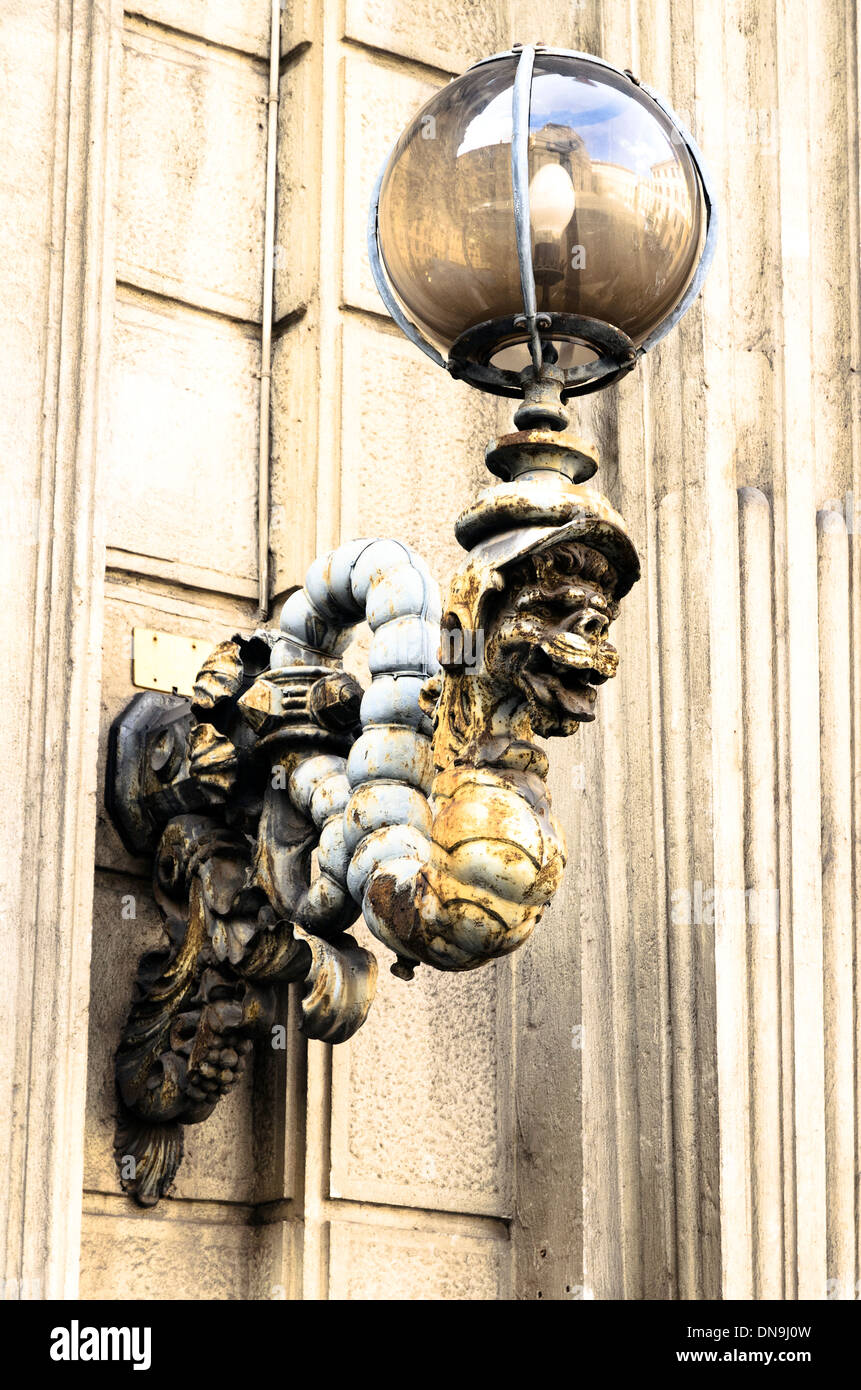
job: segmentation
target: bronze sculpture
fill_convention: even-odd
[[[171,1184],[182,1153],[181,1125],[203,1121],[240,1075],[253,1040],[266,1037],[275,1020],[275,982],[302,980],[302,1032],[334,1044],[348,1039],[365,1020],[373,998],[378,963],[348,932],[362,911],[373,934],[396,955],[392,971],[407,981],[421,962],[446,971],[467,970],[515,949],[530,935],[561,880],[566,850],[545,789],[548,758],[533,738],[569,735],[593,717],[597,686],[615,674],[618,658],[606,635],[622,598],[639,575],[637,556],[620,519],[604,499],[581,484],[595,465],[567,436],[536,428],[499,440],[491,454],[510,480],[487,489],[459,519],[455,531],[467,554],[442,608],[436,584],[422,561],[397,540],[351,541],[318,560],[283,608],[280,631],[262,629],[217,646],[199,673],[192,701],[150,693],[138,695],[113,726],[106,802],[128,848],[153,855],[154,891],[170,944],[142,959],[133,1005],[116,1058],[121,1112],[115,1147],[124,1185],[143,1205],[155,1203]],[[373,631],[367,692],[341,667],[352,630],[364,617]]]

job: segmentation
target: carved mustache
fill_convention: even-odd
[[[553,665],[589,673],[590,684],[600,684],[614,676],[618,668],[619,654],[612,645],[606,642],[596,643],[577,633],[565,632],[556,634],[540,643],[540,649]]]

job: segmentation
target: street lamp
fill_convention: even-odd
[[[490,443],[485,460],[495,478],[455,521],[455,535],[466,554],[443,599],[426,563],[399,539],[350,539],[316,560],[281,609],[280,626],[222,642],[202,665],[189,700],[148,690],[134,699],[112,726],[106,777],[106,806],[128,850],[152,859],[154,891],[170,944],[141,960],[135,996],[115,1058],[120,1110],[115,1148],[123,1186],[147,1206],[168,1191],[181,1158],[183,1125],[201,1123],[236,1082],[253,1039],[265,1047],[272,1037],[279,983],[299,982],[301,1029],[311,1038],[341,1044],[364,1023],[374,996],[378,962],[349,932],[359,915],[393,957],[392,974],[409,981],[418,965],[458,973],[510,953],[528,939],[561,883],[566,847],[547,794],[548,755],[537,739],[570,735],[594,717],[598,690],[619,665],[607,631],[639,574],[639,560],[622,518],[588,483],[598,464],[589,449],[567,431],[566,399],[616,382],[678,321],[698,292],[713,254],[717,223],[707,174],[692,139],[657,95],[598,58],[528,45],[482,61],[437,94],[409,124],[379,175],[368,222],[371,265],[384,302],[406,335],[438,364],[480,390],[520,399],[512,433]],[[342,652],[363,620],[372,630],[367,691],[342,669]]]
[[[553,380],[562,399],[600,389],[619,379],[674,326],[698,295],[714,252],[717,223],[709,178],[694,140],[662,99],[632,76],[591,55],[527,45],[482,60],[433,96],[403,131],[380,172],[371,203],[368,238],[371,267],[382,299],[400,329],[437,364],[482,390],[517,398],[537,379]]]

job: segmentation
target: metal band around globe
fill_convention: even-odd
[[[565,369],[562,398],[595,391],[626,374],[637,364],[638,353],[630,338],[618,328],[601,320],[576,315],[550,313],[539,316],[547,322],[546,338],[564,337],[582,342],[600,352],[597,361]],[[494,366],[489,359],[505,342],[522,340],[522,332],[518,335],[522,315],[483,322],[466,331],[452,345],[447,366],[451,376],[468,381],[489,393],[516,398],[523,396],[522,373]]]
[[[536,375],[540,375],[543,359],[543,354],[537,323],[537,300],[532,256],[529,181],[529,133],[531,94],[535,49],[532,45],[524,45],[520,52],[512,92],[512,124],[511,157],[513,204],[516,242],[525,318],[531,357]]]
[[[382,262],[382,255],[379,238],[378,212],[380,191],[384,176],[397,145],[396,141],[379,170],[372,195],[369,211],[367,246],[370,265],[375,284],[386,308],[393,320],[407,338],[439,366],[445,369],[447,365],[445,358],[421,333],[417,326],[406,317],[390,287]]]

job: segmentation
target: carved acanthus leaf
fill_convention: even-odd
[[[311,952],[311,964],[307,974],[308,986],[302,1000],[302,1031],[306,1036],[334,1044],[347,1040],[359,1029],[367,1016],[375,994],[378,966],[374,955],[358,945],[353,938],[345,933],[332,942],[313,935],[296,926],[293,930],[297,940],[306,944]]]
[[[200,670],[193,687],[193,702],[203,711],[211,710],[220,700],[235,696],[240,692],[244,674],[244,664],[241,657],[239,638],[219,643],[209,655]]]
[[[189,763],[192,776],[212,793],[216,793],[225,798],[229,795],[235,783],[238,764],[237,750],[229,738],[214,728],[213,724],[195,724],[188,735]]]

